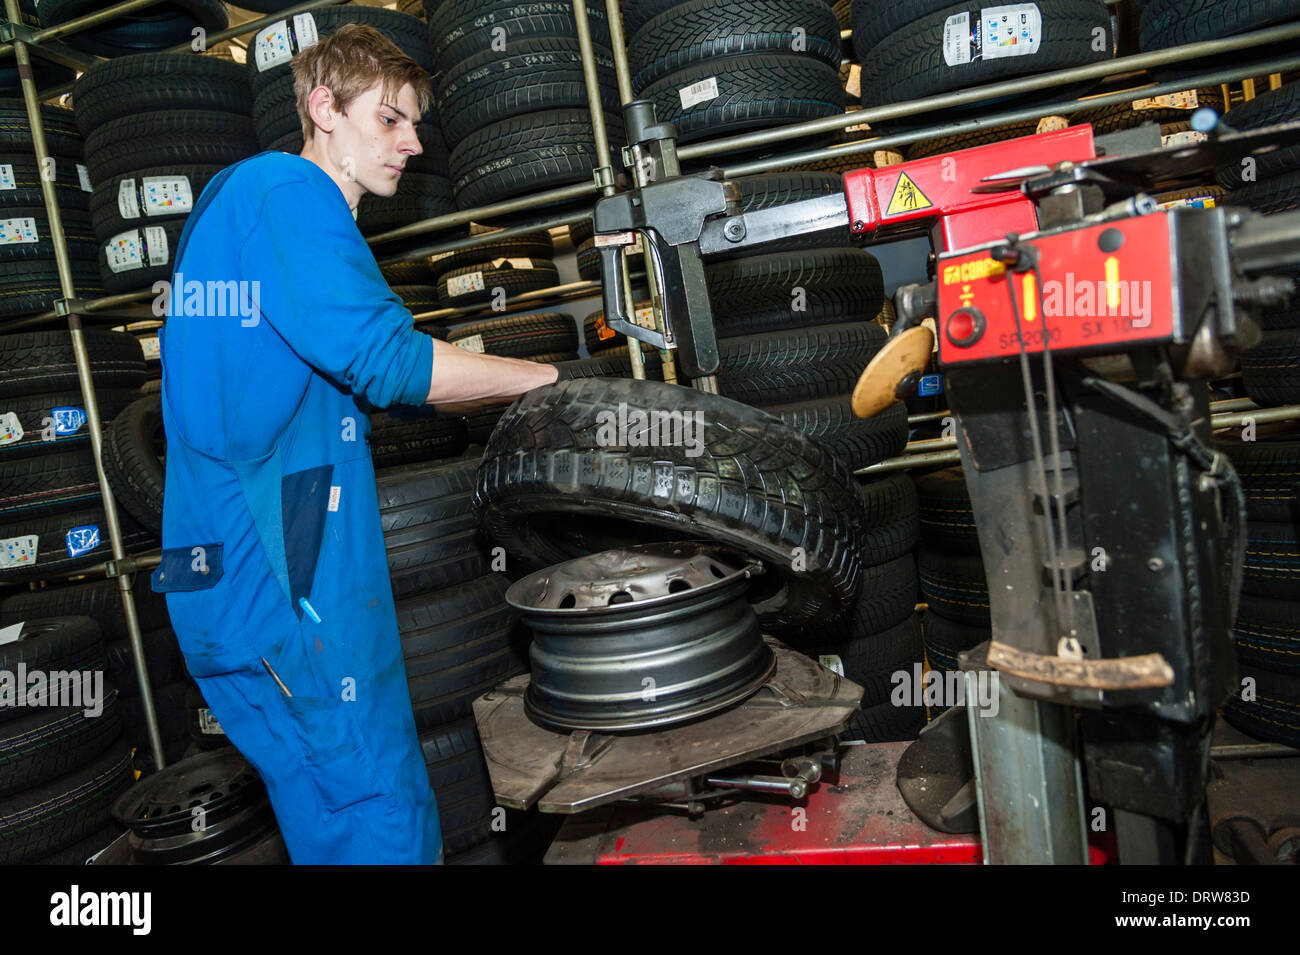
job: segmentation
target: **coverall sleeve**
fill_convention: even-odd
[[[304,361],[380,409],[395,404],[420,405],[426,401],[431,382],[433,347],[431,337],[415,329],[410,312],[387,285],[372,254],[343,202],[323,202],[319,189],[304,179],[275,184],[264,192],[255,225],[241,247],[240,256],[244,277],[260,282],[259,305],[262,316]]]

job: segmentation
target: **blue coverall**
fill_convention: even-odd
[[[295,155],[268,151],[227,168],[208,184],[186,224],[176,256],[169,315],[160,334],[163,415],[167,444],[162,563],[152,576],[154,590],[164,594],[190,672],[229,738],[264,779],[289,853],[295,863],[431,863],[442,859],[438,813],[418,743],[387,570],[365,408],[425,402],[431,381],[432,340],[414,328],[411,314],[388,287],[339,187],[314,163]]]

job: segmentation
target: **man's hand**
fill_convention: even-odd
[[[458,414],[509,403],[523,393],[556,382],[559,372],[555,365],[471,352],[436,338],[433,342],[433,370],[431,384],[426,403],[435,405],[440,412]]]

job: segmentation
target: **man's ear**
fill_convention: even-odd
[[[324,86],[318,86],[310,92],[308,99],[308,108],[309,114],[318,128],[325,132],[331,132],[335,125],[337,112],[335,100],[329,88]]]

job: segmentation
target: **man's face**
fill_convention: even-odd
[[[393,196],[404,168],[409,158],[423,152],[414,125],[420,119],[417,97],[411,84],[404,85],[394,96],[383,97],[380,83],[376,84],[350,103],[346,115],[338,115],[337,124],[329,140],[330,160],[348,177],[354,180],[366,192],[382,196]]]

